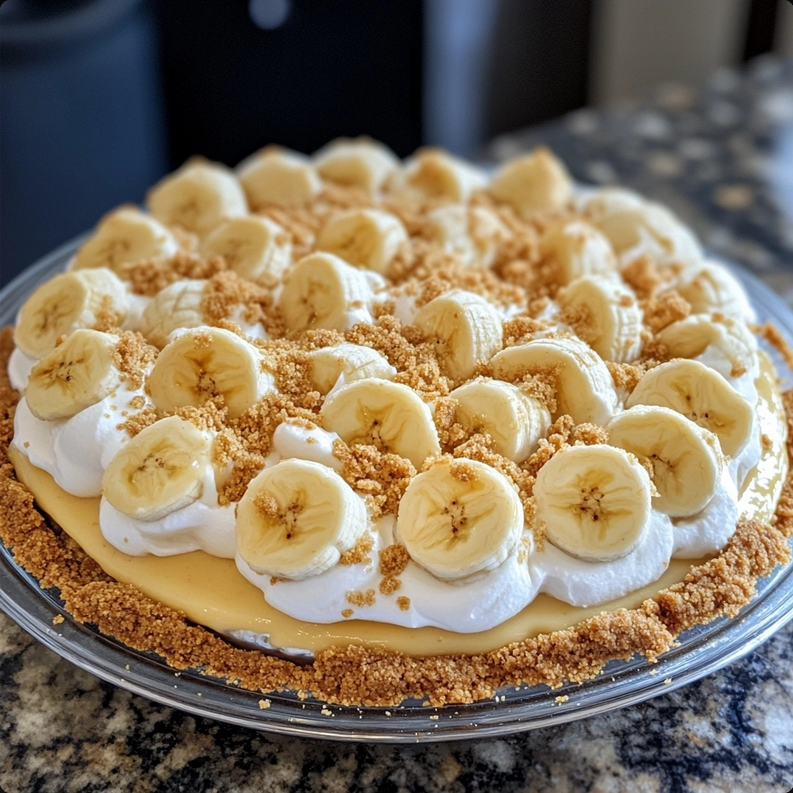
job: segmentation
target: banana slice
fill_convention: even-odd
[[[539,401],[524,393],[515,385],[501,381],[484,378],[478,378],[450,392],[449,396],[457,401],[456,419],[470,432],[483,432],[490,435],[498,452],[514,462],[519,463],[535,451],[540,439],[546,435],[551,422],[550,413]]]
[[[610,243],[606,237],[591,225],[582,221],[573,221],[552,224],[544,233],[539,242],[540,253],[543,259],[554,263],[558,279],[561,284],[568,284],[580,277],[590,275],[599,275],[608,276],[617,273],[617,261]]]
[[[390,264],[402,246],[408,242],[408,234],[400,220],[393,215],[383,211],[374,209],[352,209],[332,216],[321,230],[316,242],[317,250],[333,253],[353,265],[385,274]]]
[[[471,207],[456,205],[448,205],[436,209],[427,215],[424,234],[430,239],[440,244],[462,264],[468,266],[491,267],[500,246],[508,237],[508,230],[493,212],[483,207]]]
[[[372,294],[371,288],[365,273],[332,254],[321,252],[307,255],[285,273],[279,308],[288,326],[295,331],[317,328],[344,330],[358,319],[356,313],[368,307]]]
[[[89,328],[95,325],[103,314],[110,313],[114,314],[119,325],[126,319],[129,307],[129,298],[123,282],[109,269],[101,267],[59,274],[36,289],[21,307],[14,330],[14,342],[24,354],[33,358],[39,358],[51,351],[59,338],[79,328]]]
[[[545,526],[546,538],[563,551],[587,561],[609,561],[627,555],[636,547],[651,519],[651,496],[653,489],[648,473],[635,457],[622,449],[602,444],[585,446],[570,446],[555,454],[538,472],[533,492],[538,520]]]
[[[160,291],[145,308],[141,316],[140,331],[149,342],[161,349],[167,344],[169,335],[175,330],[195,328],[206,324],[203,308],[203,302],[207,281],[198,279],[185,279],[171,284]]]
[[[637,358],[641,350],[643,313],[633,292],[622,284],[618,278],[591,275],[581,277],[573,281],[557,294],[557,301],[562,308],[575,315],[576,319],[571,323],[576,333],[606,361],[629,362]]]
[[[365,503],[336,472],[320,463],[291,459],[265,469],[251,481],[237,508],[236,534],[238,554],[255,572],[297,580],[320,574],[337,564],[342,553],[353,548],[369,526]]]
[[[162,412],[185,406],[199,406],[215,396],[223,396],[231,418],[238,417],[275,387],[272,376],[263,369],[261,357],[255,347],[230,331],[218,328],[200,327],[185,331],[165,346],[156,361],[148,380],[148,389],[156,408]]]
[[[724,460],[717,436],[674,411],[666,407],[637,405],[615,416],[607,427],[610,444],[621,448],[641,458],[647,458],[653,466],[652,480],[658,494],[651,502],[654,508],[673,517],[684,517],[696,514],[709,503],[720,478]]]
[[[321,410],[322,425],[325,429],[336,432],[348,444],[374,445],[383,451],[396,454],[409,459],[418,470],[427,458],[440,455],[440,445],[430,409],[410,387],[385,380],[366,379],[356,381],[342,387],[327,398]]]
[[[464,380],[473,375],[478,365],[488,360],[503,347],[503,333],[500,315],[490,303],[479,295],[459,289],[455,289],[431,300],[421,307],[413,322],[427,337],[435,342],[438,354],[450,376],[457,381]]]
[[[710,346],[717,348],[730,362],[735,370],[753,370],[757,364],[758,347],[756,338],[744,323],[728,317],[721,318],[717,321],[704,314],[692,314],[685,318],[672,323],[655,335],[655,340],[666,347],[671,358],[693,358],[702,354]]]
[[[724,454],[734,458],[748,441],[753,425],[753,410],[750,402],[739,395],[722,375],[697,361],[682,359],[677,359],[647,370],[625,403],[628,408],[638,405],[654,405],[669,407],[718,436]]]
[[[545,147],[540,147],[528,154],[508,161],[502,165],[495,175],[489,187],[489,192],[499,201],[510,204],[519,214],[525,216],[534,212],[562,209],[573,198],[573,182],[564,164]]]
[[[560,338],[541,338],[503,350],[491,360],[494,377],[511,381],[518,380],[527,374],[548,373],[554,375],[556,382],[557,408],[553,417],[569,414],[576,423],[590,422],[603,426],[612,418],[619,404],[611,376],[603,360],[581,339],[564,337]]]
[[[665,207],[645,200],[632,191],[614,188],[608,188],[593,193],[584,200],[583,207],[593,224],[608,238],[617,254],[645,253],[662,262],[675,262],[687,265],[702,261],[702,251],[694,235]]]
[[[113,392],[121,383],[121,374],[115,363],[115,351],[119,340],[117,336],[89,329],[78,329],[69,335],[64,342],[38,361],[31,370],[25,396],[31,412],[39,419],[50,420],[68,418],[97,403]]]
[[[693,314],[718,312],[728,317],[750,323],[756,321],[756,315],[742,287],[736,278],[729,273],[723,265],[705,263],[700,266],[686,271],[675,286],[680,295],[690,304]]]
[[[485,187],[487,180],[485,174],[477,168],[439,149],[424,149],[419,151],[405,162],[402,170],[394,174],[389,184],[389,193],[399,200],[423,200],[442,201],[454,203],[466,203],[474,190]]]
[[[251,206],[255,210],[271,204],[287,207],[298,206],[312,201],[321,192],[322,183],[315,169],[306,156],[275,147],[268,147],[248,158],[237,166],[237,172]]]
[[[342,138],[332,141],[314,154],[314,161],[317,171],[324,180],[361,188],[371,195],[378,193],[388,178],[399,168],[399,161],[394,153],[383,144],[366,137],[360,137],[353,139]]]
[[[150,260],[164,260],[174,257],[179,251],[179,245],[172,232],[154,218],[133,207],[121,207],[103,218],[97,227],[94,234],[77,252],[72,269],[106,267],[118,272],[121,265]]]
[[[310,374],[312,383],[321,394],[328,394],[343,376],[342,385],[360,380],[372,378],[391,380],[396,376],[397,370],[389,363],[385,357],[375,350],[365,346],[345,343],[316,350],[310,354],[311,365]]]
[[[248,215],[248,208],[244,193],[233,172],[223,166],[194,157],[178,170],[158,182],[147,194],[147,205],[155,217],[167,226],[177,226],[203,237],[226,218]]]
[[[201,245],[201,252],[205,257],[222,256],[229,268],[245,279],[275,284],[291,260],[291,244],[287,235],[280,226],[268,218],[252,215],[232,218],[223,221],[206,236]]]
[[[190,505],[202,496],[204,479],[212,471],[211,456],[211,437],[184,419],[173,416],[158,421],[142,430],[117,452],[108,465],[103,478],[103,496],[115,509],[132,518],[148,522],[157,521],[171,513]]]
[[[442,461],[412,479],[400,502],[395,534],[415,562],[441,580],[455,580],[496,569],[514,552],[523,530],[524,516],[522,504],[514,488],[504,476],[491,467],[480,462],[466,459]]]

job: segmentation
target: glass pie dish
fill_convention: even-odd
[[[555,690],[540,686],[503,689],[492,699],[462,706],[426,707],[422,702],[409,701],[399,707],[344,707],[298,697],[296,693],[260,693],[248,691],[192,670],[175,671],[156,655],[132,650],[89,626],[75,621],[64,609],[57,590],[42,590],[35,578],[16,565],[10,552],[0,543],[0,608],[35,638],[67,660],[109,682],[154,701],[198,715],[246,727],[285,734],[342,740],[361,740],[377,742],[414,742],[465,739],[516,732],[562,723],[631,705],[690,683],[745,656],[793,618],[793,566],[777,567],[768,578],[759,580],[755,598],[733,619],[722,618],[682,633],[678,646],[651,664],[641,657],[627,662],[610,662],[599,676],[582,684],[567,684]],[[39,284],[63,268],[81,242],[68,243],[24,272],[0,292],[0,324],[11,324],[24,298]],[[788,340],[793,340],[793,315],[780,298],[750,274],[736,271],[762,321],[771,320]]]

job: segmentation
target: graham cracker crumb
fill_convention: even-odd
[[[628,263],[620,272],[621,276],[632,289],[640,300],[646,300],[654,295],[664,281],[657,266],[646,256],[641,256]]]
[[[360,608],[374,605],[375,601],[375,590],[371,589],[367,589],[365,592],[355,591],[350,591],[345,594],[345,600],[352,605]]]
[[[410,557],[405,546],[399,543],[395,543],[379,551],[379,570],[382,575],[387,577],[398,576],[404,571],[410,561]]]
[[[336,440],[333,445],[333,453],[342,463],[341,475],[354,489],[367,496],[375,519],[384,514],[392,514],[396,515],[400,500],[416,471],[411,462],[397,455],[380,451],[375,446],[361,445],[347,446],[342,440]]]
[[[118,269],[119,276],[130,282],[131,290],[137,294],[152,297],[169,285],[183,279],[208,279],[219,272],[227,269],[225,262],[220,256],[205,260],[194,254],[182,251],[168,260],[152,260],[121,265]]]
[[[410,602],[410,598],[403,596],[399,596],[396,600],[397,605],[401,611],[405,611],[409,610],[411,601]]]
[[[389,576],[383,578],[380,582],[378,587],[381,594],[386,595],[390,595],[400,589],[401,585],[400,579]]]
[[[119,370],[131,389],[139,389],[145,381],[147,373],[154,364],[158,353],[157,348],[147,343],[145,339],[140,333],[126,331],[119,333],[119,340],[113,351],[113,362]],[[137,407],[132,403],[138,400],[145,401],[142,396],[138,395],[130,403],[132,407]]]
[[[348,566],[358,564],[368,564],[372,562],[370,552],[373,548],[374,542],[372,535],[367,531],[353,548],[341,554],[339,561],[340,564]]]
[[[779,330],[772,323],[766,323],[755,328],[756,332],[760,334],[778,353],[782,358],[789,369],[793,370],[793,350]]]
[[[644,314],[644,322],[654,334],[676,321],[684,319],[691,313],[691,306],[676,290],[669,290],[656,297],[652,297],[642,301],[642,307]]]

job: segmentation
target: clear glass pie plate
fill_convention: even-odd
[[[64,609],[57,590],[42,590],[35,579],[16,565],[10,552],[0,543],[0,608],[33,637],[68,661],[109,682],[147,698],[193,714],[259,730],[308,737],[376,742],[417,742],[466,739],[517,732],[562,723],[628,706],[693,682],[745,656],[793,618],[793,565],[777,568],[771,576],[758,582],[758,594],[734,619],[720,619],[681,634],[679,645],[652,665],[638,657],[628,662],[611,662],[599,677],[583,684],[570,684],[552,691],[545,686],[504,689],[496,698],[466,706],[424,707],[420,701],[393,708],[340,707],[286,693],[265,694],[247,691],[192,671],[177,672],[153,654],[137,652],[87,626],[75,622]],[[0,327],[13,322],[19,306],[33,288],[64,267],[80,242],[74,241],[55,251],[21,274],[0,292]],[[772,320],[788,340],[793,340],[793,313],[777,295],[751,275],[736,269],[762,321]],[[270,704],[264,710],[259,703],[266,697]],[[55,626],[53,619],[62,616],[64,620]]]

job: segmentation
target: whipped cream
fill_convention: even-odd
[[[159,556],[169,556],[201,550],[211,555],[223,558],[234,558],[236,547],[234,505],[220,506],[213,472],[209,470],[203,479],[201,496],[195,502],[156,521],[146,521],[133,519],[115,509],[105,498],[101,498],[99,518],[103,536],[112,545],[122,552],[134,556],[142,556],[150,553]]]
[[[351,608],[346,593],[363,593],[370,589],[377,594],[373,604],[358,611],[357,615],[371,621],[384,622],[414,628],[432,626],[458,632],[471,633],[484,630],[509,618],[521,610],[537,593],[537,583],[532,577],[529,566],[514,554],[493,573],[455,584],[442,582],[411,561],[399,576],[402,586],[391,595],[383,595],[377,590],[383,575],[378,570],[378,552],[394,542],[394,517],[387,515],[376,522],[372,536],[373,543],[368,564],[337,565],[317,576],[299,581],[278,580],[256,572],[237,554],[236,560],[237,568],[246,579],[262,590],[268,603],[283,612],[298,619],[319,622],[338,622],[342,611]],[[396,599],[403,595],[410,597],[410,606],[404,611],[399,606]]]
[[[28,356],[19,349],[15,347],[9,358],[8,367],[8,375],[12,387],[23,395],[27,385],[31,370],[37,361],[35,358]]]
[[[25,398],[21,399],[16,409],[13,445],[35,465],[51,474],[58,485],[73,495],[81,497],[93,497],[101,495],[104,470],[120,448],[130,439],[128,433],[118,426],[125,421],[125,414],[134,412],[128,402],[139,393],[122,386],[116,392],[70,418],[53,421],[42,421],[32,414]]]
[[[541,552],[534,553],[528,558],[532,578],[540,580],[539,590],[574,606],[587,607],[621,597],[658,579],[669,565],[674,545],[674,528],[668,516],[654,510],[637,546],[628,555],[612,560],[595,562],[576,558],[546,541]]]

